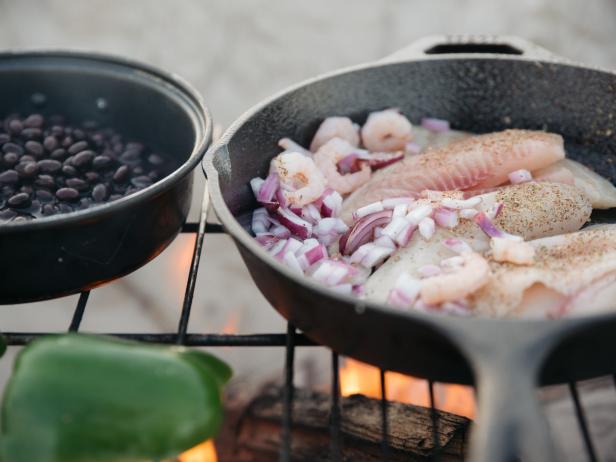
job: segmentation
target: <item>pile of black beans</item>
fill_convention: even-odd
[[[85,122],[79,126],[68,125],[62,116],[45,117],[40,114],[32,114],[25,117],[11,115],[0,121],[0,222],[11,221],[22,221],[85,209],[126,196],[149,186],[170,172],[172,166],[166,157],[156,153],[139,142],[125,141],[121,135],[112,129],[99,127],[95,122]]]

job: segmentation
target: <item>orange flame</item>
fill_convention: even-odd
[[[217,462],[217,455],[215,447],[213,440],[208,440],[200,444],[181,454],[178,458],[178,462]]]
[[[222,330],[222,334],[234,334],[238,332],[238,327],[240,316],[237,311],[233,311],[229,316]]]
[[[346,396],[359,393],[374,398],[380,398],[381,394],[379,369],[352,359],[346,358],[345,363],[340,370],[340,377],[341,395]],[[387,397],[390,400],[422,406],[430,407],[428,384],[426,380],[410,377],[399,373],[387,372],[385,378]],[[475,401],[472,387],[444,384],[436,384],[434,392],[436,405],[438,409],[471,418],[475,416]]]

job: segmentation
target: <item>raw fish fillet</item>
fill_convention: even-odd
[[[600,209],[605,209],[616,207],[616,187],[608,180],[582,164],[570,159],[564,159],[546,168],[536,171],[533,175],[536,180],[541,181],[549,181],[574,184],[585,192],[591,201],[593,208]]]
[[[439,148],[429,149],[424,153],[416,156],[408,156],[403,160],[375,173],[369,181],[350,195],[343,204],[342,217],[349,224],[351,220],[353,211],[365,205],[390,197],[415,195],[426,189],[443,191],[488,188],[500,185],[507,181],[510,172],[520,169],[532,171],[543,168],[563,159],[565,155],[563,138],[559,135],[546,132],[514,129],[466,138]]]
[[[483,199],[479,209],[487,210],[498,201],[505,204],[501,212],[493,222],[504,231],[530,239],[567,233],[579,230],[589,219],[592,209],[587,197],[575,186],[556,183],[542,183],[532,182],[503,188],[480,196]],[[454,252],[442,245],[442,241],[449,237],[457,237],[465,240],[475,251],[483,253],[489,249],[489,239],[473,220],[462,220],[458,226],[451,231],[438,226],[435,235],[427,242],[416,233],[406,247],[400,249],[371,276],[365,286],[367,298],[379,302],[385,302],[399,275],[404,272],[419,278],[418,269],[426,264],[438,264],[441,260],[454,256]]]
[[[477,314],[499,317],[554,318],[594,314],[600,312],[616,310],[616,225],[601,225],[590,229],[564,235],[540,239],[528,242],[536,248],[536,262],[533,266],[522,267],[509,264],[492,263],[493,276],[490,282],[471,297],[470,302]]]

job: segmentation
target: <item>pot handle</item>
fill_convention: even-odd
[[[418,58],[459,55],[464,56],[481,54],[505,56],[519,56],[535,60],[562,62],[567,60],[525,39],[514,36],[486,35],[434,35],[422,38],[382,59],[381,62],[395,62]]]

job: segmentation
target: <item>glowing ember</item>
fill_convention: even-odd
[[[217,462],[217,456],[215,446],[213,440],[208,440],[200,444],[183,453],[178,457],[177,462]]]
[[[344,365],[340,370],[340,377],[341,395],[346,396],[359,393],[374,398],[380,398],[381,394],[379,369],[352,359],[347,358]],[[427,381],[388,371],[385,376],[387,394],[387,398],[391,400],[428,407],[430,405]],[[444,411],[471,418],[475,417],[475,401],[472,387],[444,384],[435,384],[435,397],[436,407]]]

